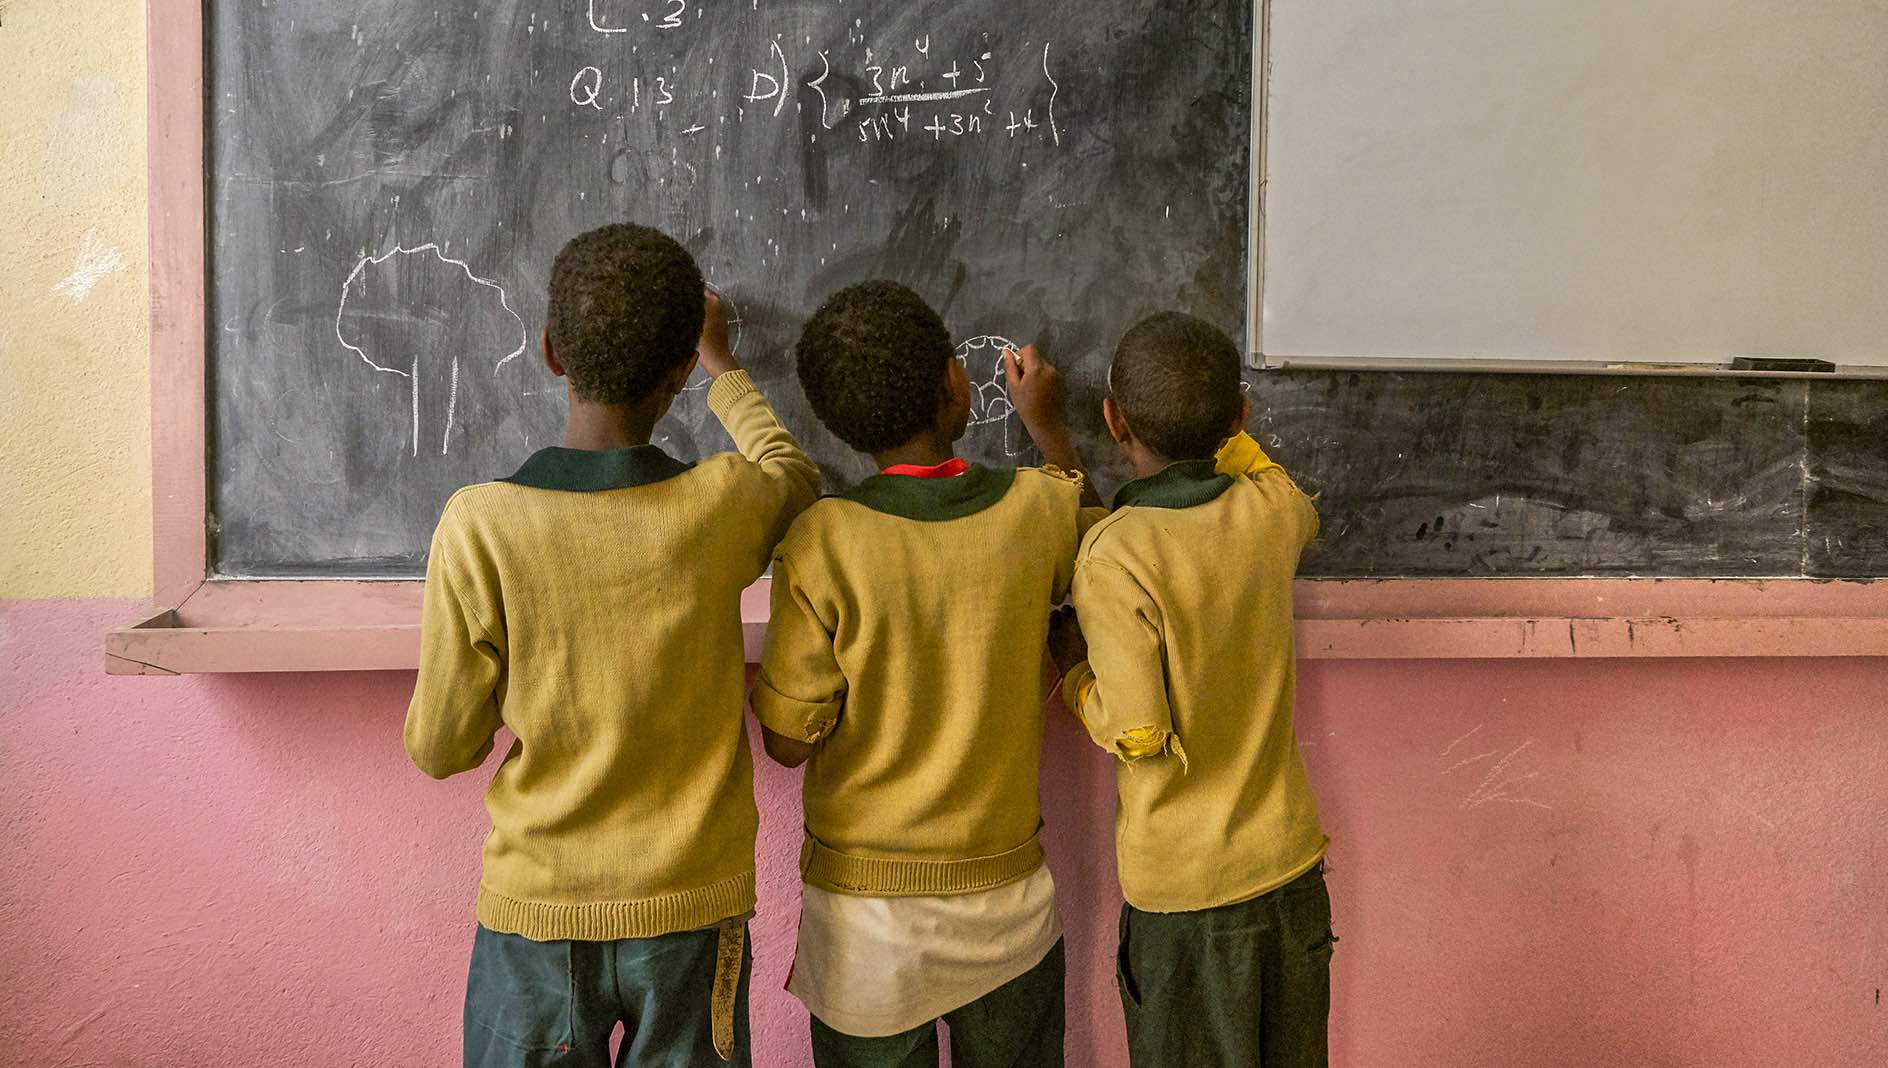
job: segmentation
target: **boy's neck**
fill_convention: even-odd
[[[605,451],[649,444],[655,425],[662,413],[646,403],[631,405],[606,404],[579,398],[572,393],[564,443],[565,448],[590,451]]]
[[[880,470],[895,466],[906,465],[930,467],[948,462],[955,457],[953,443],[942,439],[934,433],[923,433],[901,445],[885,451],[873,454],[874,461]]]
[[[1138,440],[1123,448],[1125,457],[1134,471],[1136,479],[1149,477],[1158,474],[1176,462],[1141,445]]]

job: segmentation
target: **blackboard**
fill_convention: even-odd
[[[966,452],[992,464],[1033,460],[995,379],[996,337],[1041,338],[1070,376],[1079,441],[1107,491],[1124,479],[1096,416],[1111,344],[1143,312],[1180,306],[1235,329],[1246,317],[1251,24],[1246,2],[817,3],[671,1],[421,6],[382,0],[218,2],[209,6],[211,526],[217,572],[233,576],[418,576],[438,506],[457,485],[502,476],[560,434],[563,397],[534,354],[550,260],[569,235],[608,221],[635,218],[678,234],[738,309],[741,355],[823,467],[832,490],[869,472],[817,427],[800,399],[788,350],[802,317],[826,292],[861,278],[890,275],[918,287],[942,310],[981,389]],[[1869,577],[1888,574],[1888,383],[1598,376],[1249,371],[1254,431],[1318,498],[1325,528],[1302,568],[1309,576],[1604,575]],[[727,447],[696,384],[657,433],[661,445],[686,458]],[[959,95],[889,104],[873,97]]]
[[[997,379],[999,339],[1045,339],[1076,384],[1086,451],[1104,454],[1092,409],[1113,340],[1142,313],[1179,306],[1236,329],[1246,313],[1252,11],[1246,0],[1079,0],[831,3],[770,0],[627,0],[419,5],[390,0],[217,0],[208,6],[211,513],[215,570],[224,576],[417,576],[441,502],[459,485],[503,476],[561,435],[563,395],[536,357],[549,265],[569,236],[620,219],[662,227],[687,245],[738,312],[739,353],[838,488],[867,473],[861,461],[817,428],[799,395],[788,354],[802,317],[830,290],[869,277],[892,277],[918,288],[945,316],[981,391],[966,452],[989,463],[1031,459]],[[657,443],[687,459],[728,447],[695,385],[658,430]]]
[[[1317,577],[1618,575],[1623,576],[1869,578],[1888,574],[1888,382],[1637,376],[1269,371],[1254,374],[1255,434],[1318,501],[1324,531],[1304,559],[1300,574]]]

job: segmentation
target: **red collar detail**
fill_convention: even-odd
[[[893,465],[882,470],[881,474],[937,479],[955,477],[966,473],[970,469],[967,461],[959,457],[934,466],[907,464]]]

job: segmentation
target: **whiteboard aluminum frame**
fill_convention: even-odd
[[[1388,357],[1379,355],[1309,356],[1267,352],[1264,343],[1266,201],[1271,83],[1271,14],[1274,0],[1254,0],[1254,36],[1252,61],[1252,129],[1251,133],[1246,327],[1248,366],[1255,370],[1316,370],[1393,372],[1642,376],[1832,380],[1888,380],[1888,365],[1839,365],[1835,371],[1753,371],[1733,369],[1726,364],[1588,360],[1484,359],[1437,357]],[[1748,353],[1752,357],[1772,354]]]

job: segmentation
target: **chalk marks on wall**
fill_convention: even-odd
[[[127,267],[127,260],[121,251],[105,243],[96,229],[89,229],[83,237],[73,270],[52,288],[52,293],[75,305],[83,301],[102,280],[109,275],[124,271]]]
[[[1014,406],[1008,391],[1005,353],[1018,345],[1001,335],[979,335],[967,339],[958,345],[956,355],[970,376],[972,389],[970,427],[997,426],[1001,428],[1003,453],[1010,458],[1022,455],[1028,448],[1027,438],[1021,431]]]
[[[497,281],[476,275],[466,261],[448,256],[438,243],[428,243],[414,247],[397,246],[384,253],[359,259],[343,284],[335,317],[335,335],[341,346],[376,371],[410,380],[411,454],[418,457],[422,435],[421,396],[424,386],[421,373],[431,360],[447,360],[444,416],[440,437],[440,454],[449,453],[458,409],[462,360],[471,354],[458,345],[432,346],[425,352],[416,344],[413,352],[369,354],[367,350],[349,339],[349,315],[371,318],[404,317],[424,320],[427,316],[461,318],[471,313],[475,303],[465,294],[423,293],[425,307],[366,307],[359,303],[368,300],[368,278],[374,270],[412,258],[426,265],[441,265],[449,269],[447,277],[461,277],[481,294],[496,295],[498,309],[517,327],[515,345],[508,328],[502,336],[494,338],[489,353],[494,377],[529,346],[529,329],[510,303],[505,288]]]
[[[1467,776],[1480,772],[1480,778],[1458,806],[1465,811],[1494,803],[1519,805],[1552,811],[1553,805],[1525,795],[1526,785],[1539,777],[1540,770],[1527,770],[1525,755],[1536,741],[1530,737],[1513,746],[1502,743],[1490,748],[1481,734],[1486,724],[1479,724],[1443,748],[1439,755],[1444,765],[1439,775],[1446,777],[1462,772]]]

